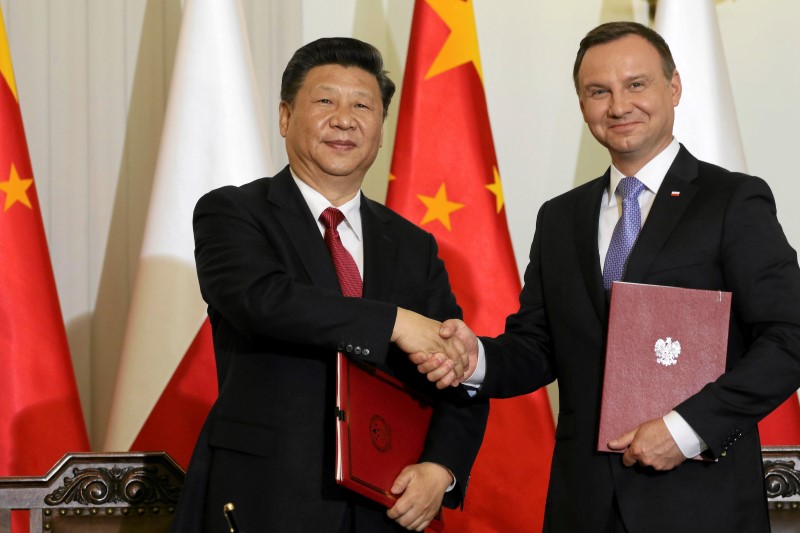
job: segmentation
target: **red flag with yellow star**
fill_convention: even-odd
[[[67,342],[27,148],[3,18],[0,11],[0,150],[0,312],[0,419],[0,476],[14,475],[41,476],[66,452],[88,451],[89,445]]]
[[[506,221],[503,196],[486,104],[472,0],[417,0],[414,11],[387,202],[388,206],[435,235],[455,293],[468,325],[479,335],[496,335],[503,332],[505,317],[517,309],[520,283]],[[474,467],[463,512],[445,512],[446,529],[459,532],[526,532],[541,530],[551,454],[554,443],[554,424],[545,390],[510,400],[493,400],[485,439]]]

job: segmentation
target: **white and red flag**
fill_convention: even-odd
[[[202,194],[226,184],[241,184],[272,173],[259,106],[251,57],[240,0],[186,0],[152,192],[104,449],[109,450],[165,450],[185,468],[204,420],[217,394],[216,372],[210,330],[195,271],[192,220],[193,207]]]

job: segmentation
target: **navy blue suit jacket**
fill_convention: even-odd
[[[479,397],[505,397],[529,392],[558,379],[560,407],[545,519],[545,531],[578,533],[604,531],[615,495],[626,526],[631,532],[722,531],[769,531],[757,422],[800,387],[800,272],[795,251],[790,247],[777,220],[774,199],[765,181],[699,161],[682,146],[663,182],[630,256],[623,281],[690,288],[732,291],[732,308],[726,373],[675,408],[708,445],[717,462],[687,461],[674,470],[660,474],[648,468],[624,468],[620,455],[596,452],[609,300],[602,283],[597,240],[600,204],[609,182],[609,173],[544,204],[539,213],[518,312],[508,318],[505,333],[496,339],[483,339],[487,354],[487,373]]]
[[[219,383],[219,397],[213,407],[195,448],[173,530],[198,532],[202,521],[208,531],[224,531],[222,504],[234,501],[243,531],[293,531],[338,532],[349,503],[369,507],[371,503],[334,484],[335,356],[337,349],[354,348],[349,356],[381,366],[438,398],[422,461],[433,461],[451,469],[459,483],[445,498],[445,504],[454,507],[461,504],[488,415],[488,402],[473,404],[461,390],[438,392],[389,341],[399,306],[439,320],[461,316],[433,237],[385,207],[362,196],[361,208],[364,252],[364,298],[343,298],[333,263],[315,222],[287,167],[274,178],[264,178],[240,187],[225,187],[211,192],[198,201],[194,216],[197,272],[212,326]]]

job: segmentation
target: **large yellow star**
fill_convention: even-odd
[[[442,183],[435,197],[430,197],[422,195],[417,195],[420,200],[425,204],[428,209],[420,225],[423,225],[434,220],[439,220],[445,227],[449,231],[451,231],[450,214],[464,207],[464,204],[449,201],[447,198],[445,184]]]
[[[452,31],[425,77],[428,79],[441,73],[469,62],[473,63],[482,82],[482,70],[472,0],[426,0]]]
[[[4,211],[8,211],[11,206],[18,202],[20,202],[29,208],[33,208],[31,204],[26,191],[33,183],[33,179],[20,179],[15,167],[12,163],[9,180],[4,182],[0,182],[0,190],[5,191],[6,197]]]
[[[486,186],[496,197],[496,205],[497,213],[500,213],[504,204],[504,196],[499,174],[497,167],[493,167],[494,179],[494,183]]]

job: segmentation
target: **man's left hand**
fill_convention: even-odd
[[[623,463],[627,466],[632,466],[637,463],[643,466],[648,466],[660,471],[672,470],[686,460],[673,438],[662,419],[655,419],[643,424],[608,443],[608,447],[614,450],[625,450],[623,457]]]
[[[446,490],[453,481],[453,477],[449,470],[439,464],[427,462],[408,466],[403,469],[396,479],[391,489],[392,493],[399,497],[394,506],[387,511],[387,515],[401,526],[414,531],[423,531],[428,525],[440,507]]]

